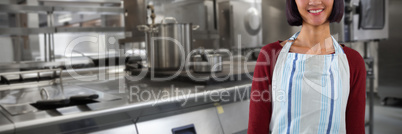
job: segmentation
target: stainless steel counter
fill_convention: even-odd
[[[178,81],[156,82],[146,79],[138,81],[131,81],[125,78],[120,77],[119,79],[99,81],[95,82],[82,82],[74,80],[63,81],[64,89],[64,94],[58,85],[28,88],[13,90],[1,99],[0,103],[3,107],[0,111],[4,117],[0,116],[0,133],[6,132],[27,133],[42,133],[91,132],[105,128],[99,126],[114,124],[122,124],[118,126],[133,125],[139,117],[199,106],[206,107],[214,107],[214,103],[218,102],[223,104],[227,103],[238,102],[249,99],[249,91],[251,87],[251,80],[247,80],[228,82],[212,85],[195,85],[191,83],[186,83]],[[42,87],[49,91],[49,97],[54,99],[67,98],[72,95],[81,94],[88,94],[95,93],[99,95],[98,103],[92,103],[85,106],[74,106],[56,109],[57,110],[38,110],[28,104],[42,99],[39,91]],[[125,90],[118,90],[121,86]],[[71,125],[75,123],[81,125]]]
[[[0,114],[0,132],[6,134],[10,133],[14,133],[14,124],[7,118],[1,113]]]

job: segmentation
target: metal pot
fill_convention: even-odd
[[[138,26],[138,30],[146,32],[147,56],[148,63],[150,68],[156,70],[177,70],[185,66],[186,57],[190,52],[192,44],[192,31],[198,29],[198,25],[193,26],[191,23],[177,23],[176,19],[171,17],[167,17],[162,20],[160,24],[150,25],[152,26],[142,25]],[[173,23],[166,23],[165,24],[166,20],[173,20]]]
[[[205,52],[201,52],[197,54],[196,54],[192,57],[193,61],[193,71],[196,73],[204,73],[217,72],[221,72],[223,69],[222,60],[222,56],[219,54],[209,54]]]

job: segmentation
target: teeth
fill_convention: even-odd
[[[319,10],[309,10],[310,13],[318,13],[324,10],[321,10],[323,9]]]

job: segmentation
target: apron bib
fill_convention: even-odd
[[[270,129],[273,134],[331,134],[346,133],[345,118],[346,106],[349,94],[350,84],[350,75],[348,61],[346,56],[338,42],[332,37],[335,50],[335,54],[325,55],[314,55],[293,53],[289,53],[290,48],[299,33],[299,32],[292,36],[282,49],[279,55],[274,69],[272,81],[272,108],[273,106],[272,120],[270,124]]]

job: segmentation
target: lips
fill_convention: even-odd
[[[308,10],[308,12],[314,15],[318,15],[322,13],[324,9],[311,9],[313,10]]]

